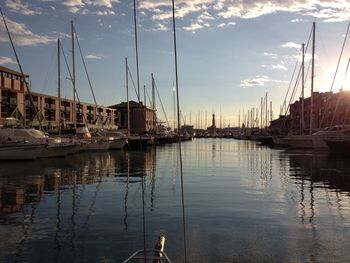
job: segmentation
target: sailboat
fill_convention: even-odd
[[[303,117],[304,113],[304,107],[302,106],[302,118],[301,123],[302,127],[300,135],[287,135],[287,136],[283,138],[283,140],[288,146],[292,148],[305,149],[312,149],[314,148],[313,143],[313,138],[312,134],[313,128],[313,100],[314,78],[314,67],[315,45],[315,22],[313,22],[313,26],[312,35],[313,39],[312,54],[312,63],[311,82],[311,86],[310,119],[310,134],[304,134],[304,121]],[[302,105],[305,105],[304,104],[304,72],[304,46],[303,44],[303,48],[302,77]]]

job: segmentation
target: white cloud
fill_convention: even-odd
[[[276,64],[268,66],[266,67],[272,67],[270,68],[280,70],[287,71],[288,70],[286,66],[283,65],[283,63],[279,64]]]
[[[265,75],[256,75],[254,78],[250,79],[241,80],[241,82],[240,87],[247,88],[258,86],[264,86],[268,83],[270,83],[274,84],[274,86],[280,87],[281,84],[285,84],[289,81],[269,79],[271,78]]]
[[[165,25],[161,23],[157,23],[156,25],[157,26],[151,29],[146,31],[154,31],[152,32],[160,31],[164,31],[168,30],[168,27]]]
[[[68,11],[75,14],[80,14],[84,15],[91,14],[95,14],[100,16],[104,16],[115,15],[115,11],[113,9],[113,4],[120,3],[120,1],[118,0],[65,0],[62,4],[68,7]],[[98,10],[92,10],[88,8],[93,7],[94,7],[94,9],[98,8]]]
[[[283,12],[296,13],[302,16],[311,16],[327,22],[347,21],[350,17],[350,1],[340,0],[293,0],[289,1],[273,0],[211,0],[178,0],[176,3],[176,17],[181,18],[198,13],[211,12],[210,17],[225,19],[239,18],[244,19],[249,19],[278,12]],[[166,20],[172,17],[171,6],[171,1],[165,0],[144,0],[140,2],[139,8],[150,13],[153,20]],[[291,21],[293,22],[299,22],[303,20],[299,18]]]
[[[283,44],[282,43],[281,47],[288,48],[292,48],[300,50],[301,48],[301,44],[299,44],[292,42],[287,42]]]
[[[244,88],[252,87],[257,86],[264,86],[266,82],[269,82],[270,80],[271,79],[267,76],[263,75],[258,75],[254,78],[250,79],[241,80],[241,82],[240,86]]]
[[[234,22],[230,22],[228,23],[220,23],[217,27],[221,28],[232,25],[232,26],[237,24]]]
[[[9,64],[17,64],[16,61],[15,61],[11,58],[10,57],[0,56],[0,65]]]
[[[89,54],[84,57],[87,59],[93,59],[98,60],[102,59],[103,56],[100,54]]]
[[[22,23],[18,23],[7,18],[6,19],[6,20],[10,33],[15,44],[23,46],[33,46],[43,44],[48,44],[56,40],[56,39],[46,35],[39,35],[35,34],[30,30],[28,29],[26,25]],[[9,41],[6,29],[4,25],[4,23],[0,23],[0,42],[9,42]]]
[[[273,59],[277,59],[278,55],[277,57],[277,54],[273,53],[265,52],[263,54],[264,56],[268,56],[272,58]]]
[[[18,13],[24,15],[37,15],[42,13],[42,9],[37,7],[32,7],[30,4],[26,3],[22,3],[22,1],[20,0],[6,0],[5,2],[5,6],[12,12]]]
[[[200,29],[204,27],[204,26],[198,23],[192,23],[194,24],[189,25],[191,26],[183,27],[184,30],[189,31],[197,31],[195,30]]]

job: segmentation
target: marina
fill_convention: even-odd
[[[236,3],[228,0],[216,1],[137,0],[129,1],[108,0],[100,1],[78,0],[28,2],[24,0],[6,1],[0,7],[0,262],[153,262],[348,262],[350,257],[348,246],[350,239],[350,183],[348,157],[350,150],[350,102],[349,3],[336,1],[329,3],[310,1],[306,3],[271,1],[267,4],[262,1]]]
[[[195,139],[182,144],[186,179],[185,192],[188,262],[311,262],[346,262],[350,255],[347,249],[350,235],[350,186],[348,158],[309,151],[272,149],[252,141],[217,139]],[[144,188],[145,234],[146,246],[152,248],[159,234],[166,235],[165,250],[172,262],[183,262],[182,237],[180,180],[177,167],[177,144],[170,144],[142,151],[85,152],[61,158],[40,159],[30,162],[0,162],[1,208],[0,261],[11,262],[38,262],[97,261],[122,262],[134,252],[143,247],[142,207],[142,184]]]

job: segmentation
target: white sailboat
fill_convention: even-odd
[[[315,44],[315,22],[313,22],[313,31],[312,38],[313,36],[312,57],[312,61],[311,84],[310,107],[310,134],[304,134],[304,43],[302,46],[302,83],[302,107],[301,112],[302,116],[301,121],[301,135],[288,135],[282,139],[288,146],[292,148],[305,149],[314,149],[313,142],[313,138],[312,134],[313,128],[313,99],[314,77],[314,66]]]

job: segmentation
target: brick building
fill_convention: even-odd
[[[313,130],[314,130],[335,125],[350,124],[350,91],[341,91],[337,93],[329,92],[322,93],[318,92],[313,92]],[[281,129],[286,128],[290,130],[301,130],[302,124],[301,125],[302,98],[290,105],[290,115],[282,116],[278,119],[271,121],[271,128],[276,128]],[[304,99],[304,124],[305,130],[310,130],[310,121],[311,99],[310,97]]]
[[[0,65],[0,97],[1,101],[0,114],[0,124],[6,118],[12,116],[18,117],[27,125],[38,126],[38,121],[35,115],[35,110],[31,102],[29,94],[25,86],[21,73],[15,71]],[[60,107],[58,97],[32,92],[32,96],[35,107],[38,111],[44,128],[53,128],[58,127],[59,117],[60,112],[62,122],[68,125],[73,123],[73,116],[74,114],[72,110],[74,104],[73,100],[61,99],[61,103]],[[89,126],[95,126],[97,120],[105,124],[112,126],[116,126],[118,122],[117,117],[117,113],[115,109],[105,107],[87,103],[80,102],[76,102],[76,118],[78,125],[87,122]],[[25,79],[29,84],[29,75],[25,75]]]
[[[133,101],[129,101],[130,115],[130,132],[134,134],[139,134],[153,132],[156,126],[156,114],[155,110],[151,108],[146,106],[141,102],[140,103]],[[118,125],[119,129],[127,130],[128,112],[127,106],[127,102],[122,102],[122,103],[115,105],[109,107],[117,110],[118,114]]]

